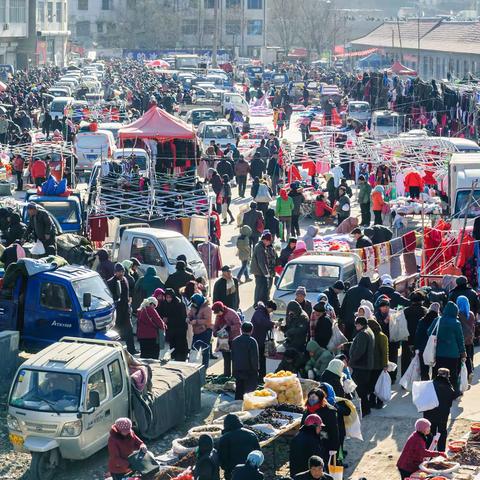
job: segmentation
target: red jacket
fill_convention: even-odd
[[[148,306],[138,311],[137,332],[137,339],[148,339],[157,338],[157,333],[158,329],[165,330],[166,328],[165,324],[158,313],[155,308],[151,306]]]
[[[214,326],[213,332],[215,334],[221,329],[225,327],[230,327],[228,331],[229,335],[229,341],[232,341],[241,334],[241,321],[237,313],[232,309],[227,307],[225,312],[221,315],[217,315]]]
[[[325,200],[321,201],[316,199],[315,204],[315,216],[318,217],[322,217],[326,214],[324,213],[327,212],[331,215],[333,210]]]
[[[410,192],[410,187],[419,187],[422,191],[424,187],[424,181],[421,175],[417,172],[411,172],[406,175],[404,180],[404,184],[406,191]]]
[[[414,432],[409,437],[404,447],[397,464],[398,468],[410,473],[414,473],[419,469],[419,465],[424,461],[425,457],[434,457],[439,455],[439,452],[427,450],[426,447],[426,441],[424,436],[418,432]]]
[[[128,460],[128,458],[133,452],[138,450],[145,445],[141,439],[137,437],[135,433],[132,430],[129,435],[125,436],[119,433],[115,425],[110,429],[110,436],[108,442],[109,459],[108,463],[108,467],[111,474],[123,474],[130,471]]]
[[[34,179],[37,178],[45,178],[46,176],[47,167],[46,163],[42,160],[37,160],[32,164],[31,169],[31,174]]]

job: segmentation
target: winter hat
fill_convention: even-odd
[[[224,312],[226,307],[225,306],[222,301],[217,301],[213,303],[212,307],[212,311],[215,313],[222,313]],[[193,300],[193,295],[192,297],[192,302]]]
[[[265,307],[268,308],[272,309],[273,311],[277,310],[277,305],[274,301],[270,300],[266,302]]]
[[[467,278],[464,276],[459,276],[456,280],[456,285],[459,286],[466,286],[467,284]]]
[[[118,431],[122,433],[127,433],[131,431],[132,427],[132,422],[129,418],[125,417],[124,417],[116,419],[115,424],[114,424]]]
[[[206,300],[204,296],[198,293],[192,295],[191,300],[190,300],[192,304],[198,307],[202,306],[205,302],[205,300]]]
[[[417,432],[424,433],[431,427],[431,422],[428,420],[424,418],[420,418],[422,419],[418,419],[415,423],[415,429]]]
[[[165,296],[168,295],[174,298],[176,297],[176,293],[175,293],[174,289],[170,288],[166,288],[164,294]]]
[[[318,303],[314,305],[313,309],[315,312],[322,313],[326,312],[325,303],[323,302],[318,302]]]
[[[363,299],[360,303],[360,307],[367,307],[371,310],[369,311],[374,311],[374,307],[373,303],[368,300]]]
[[[306,296],[307,292],[305,287],[303,286],[298,286],[295,293],[297,295],[301,295]]]
[[[358,315],[363,316],[368,320],[372,318],[373,317],[372,310],[366,305],[360,305],[359,309],[357,310],[357,314],[358,313]],[[360,310],[360,309],[363,309],[363,315],[359,315],[358,310]]]
[[[250,452],[247,457],[246,463],[251,465],[252,466],[258,468],[263,464],[264,460],[264,454],[259,450],[255,450],[251,452]]]
[[[117,262],[114,267],[114,272],[125,272],[125,268],[124,267],[121,263]]]
[[[322,426],[324,425],[322,420],[320,416],[315,414],[311,414],[307,416],[305,420],[305,426],[309,426],[313,425],[318,426]]]
[[[270,231],[268,230],[264,230],[263,234],[262,232],[261,240],[272,240],[272,235]]]
[[[134,263],[130,260],[126,259],[127,260],[123,260],[121,263],[125,269],[126,271],[130,270],[133,264]]]
[[[242,323],[241,328],[242,333],[249,333],[253,332],[253,324],[250,322],[246,321]]]
[[[338,359],[334,359],[332,360],[331,360],[326,369],[326,371],[328,371],[340,377],[342,377],[344,368],[344,364],[342,360]]]
[[[161,288],[156,288],[153,293],[153,298],[154,296],[157,300],[159,296],[164,295],[165,295],[165,291]]]
[[[428,310],[432,312],[436,312],[438,314],[440,311],[440,303],[436,302],[433,302],[430,306]]]
[[[380,277],[382,287],[383,285],[388,286],[393,286],[393,280],[390,274],[385,274]]]
[[[339,280],[335,282],[333,286],[334,289],[343,290],[341,291],[345,290],[345,286],[343,281]]]
[[[381,295],[377,300],[375,304],[376,307],[378,308],[384,306],[390,306],[390,299],[385,295]]]
[[[450,370],[447,368],[439,368],[437,372],[437,376],[447,378],[451,377],[450,376]]]

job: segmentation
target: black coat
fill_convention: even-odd
[[[364,232],[371,240],[374,245],[386,242],[392,239],[393,235],[392,231],[388,227],[380,225],[375,225],[371,227],[365,228]]]
[[[264,476],[262,472],[248,464],[240,464],[235,467],[232,473],[232,480],[263,480]]]
[[[405,308],[404,312],[407,323],[409,334],[408,345],[414,345],[415,336],[417,329],[418,324],[420,320],[427,314],[427,309],[419,304],[413,304],[406,308]]]
[[[320,439],[324,448],[324,454],[323,459],[328,463],[328,452],[333,450],[338,451],[340,446],[340,441],[338,425],[337,409],[329,405],[316,409],[313,413],[317,414],[323,420],[324,425],[320,434]],[[303,424],[309,414],[308,410],[303,414],[302,423]]]
[[[378,298],[382,295],[386,295],[390,300],[390,309],[396,309],[400,305],[406,307],[410,305],[410,301],[405,297],[403,296],[392,287],[388,286],[381,286],[374,295],[374,305]]]
[[[234,171],[232,165],[229,161],[224,158],[218,162],[216,169],[219,175],[223,178],[223,175],[228,175],[229,179],[232,179],[234,175]]]
[[[288,260],[292,253],[293,253],[294,249],[292,249],[287,245],[286,247],[282,249],[280,254],[279,261],[279,265],[283,267],[287,264]]]
[[[260,211],[255,209],[255,210],[250,209],[245,213],[243,217],[242,226],[247,225],[251,228],[253,237],[259,237],[260,233],[257,228],[258,222],[261,219],[263,222],[263,213]]]
[[[221,301],[224,305],[236,311],[238,310],[239,306],[239,286],[237,278],[232,278],[235,285],[235,292],[227,295],[227,288],[226,290],[227,281],[222,277],[216,281],[214,286],[213,295],[213,302]]]
[[[467,286],[463,287],[457,286],[449,293],[449,300],[456,303],[457,298],[462,295],[468,298],[470,305],[470,310],[476,315],[480,310],[480,304],[477,293],[472,289]]]
[[[329,287],[328,289],[323,292],[327,297],[328,298],[328,302],[333,308],[337,317],[341,316],[340,315],[340,305],[337,293],[334,291],[333,287]]]
[[[260,158],[253,158],[250,164],[250,173],[252,178],[256,177],[261,178],[265,172],[266,170],[266,165],[264,160]]]
[[[300,430],[292,440],[290,444],[289,462],[290,468],[290,476],[292,476],[302,472],[308,471],[308,461],[310,457],[315,455],[324,458],[325,456],[325,450],[322,445],[320,438],[316,433],[315,426],[302,426]]]
[[[236,465],[245,463],[248,456],[253,450],[261,450],[257,437],[253,432],[243,427],[241,422],[238,417],[232,414],[228,414],[224,421],[224,432],[218,441],[218,449],[220,465],[228,477]]]
[[[178,296],[180,288],[185,287],[188,282],[195,279],[194,275],[184,270],[177,270],[177,271],[169,275],[165,284],[165,288],[172,288],[175,292]]]
[[[232,354],[233,377],[240,379],[248,379],[256,376],[259,369],[259,356],[258,345],[255,339],[246,334],[241,334],[232,341]]]
[[[447,421],[453,401],[456,396],[456,394],[449,380],[444,378],[434,378],[433,383],[439,402],[439,406],[434,409],[424,412],[422,415],[433,423],[439,423]]]
[[[298,474],[293,477],[294,480],[315,480],[313,476],[311,474],[309,470],[308,470]],[[324,473],[322,479],[323,480],[333,480],[333,477],[328,474]]]
[[[367,236],[363,235],[356,241],[356,247],[357,249],[361,248],[370,247],[373,245],[372,242]]]
[[[345,293],[340,312],[340,318],[342,323],[346,325],[353,325],[355,317],[355,314],[360,306],[361,301],[364,300],[373,301],[373,294],[371,290],[371,283],[369,277],[362,277],[357,285],[351,288]]]
[[[218,455],[215,449],[212,452],[199,456],[196,462],[193,473],[195,480],[219,480],[220,477],[219,472],[219,464]]]
[[[326,370],[322,373],[321,378],[321,382],[327,383],[331,385],[334,390],[336,396],[344,398],[345,397],[345,393],[340,379],[337,375],[332,372]]]
[[[332,336],[332,321],[328,316],[324,315],[324,316],[319,318],[316,323],[315,328],[314,335],[314,339],[322,348],[326,348]]]

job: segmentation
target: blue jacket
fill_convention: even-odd
[[[458,316],[458,308],[453,302],[449,301],[446,306],[440,319],[440,321],[437,336],[437,346],[436,353],[437,357],[458,358],[465,353],[464,339],[461,325],[457,318]],[[428,334],[431,334],[437,322],[435,320],[428,330]]]

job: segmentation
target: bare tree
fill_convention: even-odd
[[[293,0],[272,0],[270,4],[271,12],[268,13],[272,19],[272,26],[271,30],[274,41],[279,41],[286,54],[295,45],[295,41],[299,38],[298,31],[298,27],[301,25],[300,10],[297,5],[304,0],[291,1]]]

